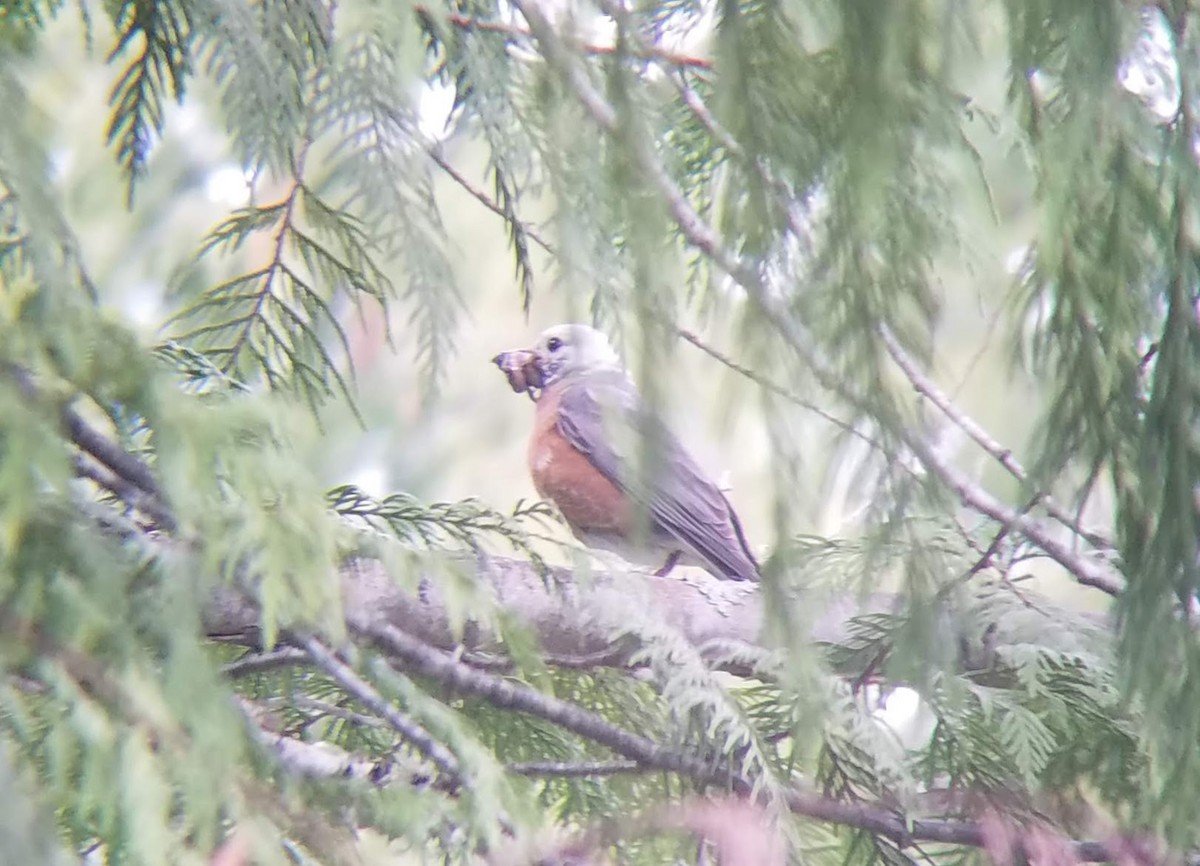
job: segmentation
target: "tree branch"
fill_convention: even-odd
[[[519,711],[545,719],[580,736],[606,746],[646,768],[677,773],[703,785],[727,788],[744,797],[756,797],[757,786],[749,779],[688,752],[664,746],[612,724],[596,714],[516,682],[477,671],[389,625],[369,620],[349,621],[351,629],[402,661],[405,669],[438,681],[454,691],[479,696],[501,709]],[[932,820],[911,818],[893,808],[874,803],[833,800],[805,788],[793,787],[782,794],[791,812],[825,822],[853,826],[886,837],[902,848],[924,841],[979,847],[985,846],[985,832],[981,822],[973,820]],[[1072,840],[1065,843],[1079,862],[1101,862],[1115,859],[1117,849],[1112,843],[1090,840]]]
[[[676,333],[687,342],[717,362],[779,397],[811,412],[846,433],[860,440],[870,448],[891,459],[895,459],[896,455],[881,442],[861,430],[856,426],[837,417],[796,393],[759,374],[710,345],[693,332],[677,326]]]
[[[682,774],[707,784],[726,785],[733,776],[713,769],[710,763],[700,758],[662,746],[645,737],[620,728],[597,714],[550,695],[540,693],[521,683],[476,670],[393,626],[370,617],[347,617],[347,623],[353,632],[371,641],[387,654],[402,661],[404,670],[434,679],[457,692],[478,695],[501,709],[523,712],[549,721],[580,736],[610,748],[616,753],[646,766]]]
[[[89,478],[107,489],[130,507],[143,512],[154,519],[165,532],[175,529],[175,521],[150,467],[135,455],[130,454],[83,419],[75,409],[65,403],[57,409],[62,428],[68,439],[82,452],[92,457],[113,475],[100,471],[79,457],[74,460],[76,474]],[[29,371],[14,364],[4,363],[0,367],[14,382],[25,399],[34,403],[44,402],[45,397]]]
[[[507,765],[506,769],[515,774],[533,777],[556,778],[581,778],[617,775],[649,771],[646,767],[635,761],[630,760],[618,761],[569,762],[544,761],[540,762],[520,762]]]
[[[878,332],[888,352],[917,392],[925,396],[957,426],[1023,484],[1028,482],[1028,473],[1010,450],[999,443],[981,426],[960,409],[924,374],[893,333],[885,324],[880,324]],[[773,176],[759,160],[749,157],[739,142],[722,125],[694,89],[689,86],[681,74],[668,76],[684,103],[709,131],[715,140],[733,155],[749,164],[767,188],[773,190],[783,207],[790,231],[799,239],[806,233],[800,224],[793,206],[793,193]],[[1079,521],[1049,495],[1039,493],[1038,498],[1047,513],[1098,549],[1110,550],[1114,547],[1112,540],[1083,528]],[[601,0],[602,7],[616,20],[624,24],[628,35],[635,46],[645,48],[641,37],[628,26],[628,13],[611,0]],[[684,338],[732,368],[760,382],[750,371],[714,352],[684,331]],[[827,419],[844,426],[827,414],[814,409]],[[792,397],[793,401],[813,410],[809,404]]]
[[[305,651],[292,647],[284,647],[279,649],[258,653],[250,653],[245,656],[223,666],[221,671],[232,679],[270,671],[289,666],[311,664],[311,658]]]
[[[165,499],[149,466],[135,456],[130,454],[89,424],[70,405],[64,404],[58,410],[61,425],[69,440],[83,452],[89,455],[124,483],[119,485],[120,490],[130,494],[126,504],[141,511],[146,503],[145,497],[132,495],[132,488],[156,501],[158,514],[149,514],[156,518],[164,530],[171,531],[175,524],[165,505]],[[26,399],[32,402],[41,402],[44,398],[31,373],[13,364],[4,364],[3,367]],[[118,483],[110,480],[109,489],[121,498],[125,498],[114,486]]]
[[[314,663],[331,677],[358,701],[388,723],[391,727],[441,771],[447,782],[453,785],[462,781],[458,762],[452,753],[417,722],[404,714],[390,703],[373,687],[359,676],[320,641],[312,637],[295,637],[295,641],[313,659]]]
[[[174,527],[174,519],[159,499],[144,492],[140,488],[121,477],[107,471],[86,459],[81,455],[75,455],[73,464],[76,475],[89,480],[110,493],[127,506],[141,512],[153,520],[161,527]]]
[[[446,15],[440,11],[434,14],[428,6],[418,5],[413,8],[417,15],[427,22],[447,21],[455,27],[466,32],[476,31],[502,35],[515,40],[530,40],[533,34],[530,29],[515,24],[458,14]],[[652,60],[677,68],[712,69],[712,61],[704,58],[671,51],[654,46],[646,46],[631,53],[639,59]],[[607,56],[617,52],[615,44],[581,43],[578,49],[585,53],[596,56]]]
[[[757,587],[744,588],[697,573],[665,577],[633,571],[595,571],[583,577],[568,569],[553,566],[544,574],[524,560],[495,556],[471,560],[477,583],[493,596],[498,608],[531,632],[546,663],[570,669],[625,668],[641,646],[628,629],[631,621],[649,620],[678,634],[711,665],[736,675],[754,674],[747,666],[727,661],[738,646],[762,654],[763,603]],[[433,647],[461,652],[470,667],[506,671],[510,666],[504,644],[482,624],[472,622],[465,635],[453,629],[444,596],[432,580],[423,580],[417,592],[405,591],[379,560],[359,559],[346,562],[341,571],[343,607],[348,618],[386,623]],[[897,592],[837,593],[823,599],[814,590],[809,597],[808,639],[817,644],[844,644],[856,617],[903,613],[904,600]],[[260,642],[259,613],[250,597],[228,586],[216,589],[202,615],[206,634],[257,646]],[[266,654],[227,664],[226,671],[237,676],[297,660],[291,653]],[[1009,618],[999,625],[1002,637],[1020,641],[1044,630],[1045,617]],[[1075,621],[1076,628],[1065,627],[1057,633],[1076,634],[1078,628],[1096,625],[1084,617],[1064,610],[1055,612],[1059,622]],[[966,641],[970,636],[947,632],[947,641]]]
[[[377,760],[349,752],[331,743],[307,741],[268,729],[256,719],[265,711],[248,701],[240,700],[239,705],[255,739],[273,751],[285,767],[299,775],[315,778],[348,778],[365,779],[377,786],[385,786],[400,778],[395,771],[395,756]],[[547,762],[517,762],[506,765],[505,769],[513,774],[535,778],[589,778],[645,772],[654,772],[633,761]],[[405,781],[410,784],[423,784],[426,780],[415,767]]]
[[[249,701],[240,698],[237,703],[255,740],[274,753],[283,766],[300,776],[311,778],[349,778],[366,779],[377,785],[384,784],[388,781],[391,760],[377,761],[352,754],[330,743],[304,741],[267,729],[258,721],[262,711]]]
[[[1028,483],[1028,473],[1010,450],[999,443],[981,426],[952,402],[920,367],[886,325],[880,325],[877,331],[887,351],[917,392],[931,401],[938,409],[1022,484]],[[1096,548],[1108,550],[1113,548],[1112,541],[1081,526],[1078,520],[1049,495],[1038,493],[1037,499],[1049,514]]]
[[[986,821],[911,819],[891,809],[868,803],[839,801],[798,789],[786,793],[785,800],[791,812],[816,820],[855,827],[886,837],[903,849],[920,842],[934,842],[982,848],[988,845]],[[253,707],[243,700],[242,708],[255,738],[276,755],[284,766],[299,775],[316,778],[353,778],[366,780],[374,785],[385,786],[399,779],[393,761],[377,761],[355,755],[328,743],[310,743],[264,729],[254,718]],[[662,769],[630,761],[573,763],[533,762],[507,765],[508,771],[516,774],[543,777],[574,778]],[[1077,862],[1122,862],[1122,855],[1128,853],[1129,841],[1120,836],[1106,841],[1065,839],[1060,842]],[[612,834],[614,842],[629,837],[628,827],[618,827],[602,833],[605,839]],[[723,808],[721,800],[695,800],[692,805],[701,804],[706,810]],[[1182,859],[1189,866],[1198,866],[1200,857],[1193,853]],[[730,804],[737,809],[745,809],[745,804],[735,800]],[[421,781],[417,776],[406,779],[410,785]],[[690,808],[686,803],[668,809],[680,810]],[[599,847],[595,839],[589,839],[589,848]],[[1011,840],[1020,847],[1021,838]]]
[[[699,575],[693,580],[657,577],[636,572],[597,572],[582,583],[572,571],[554,568],[545,576],[522,560],[488,558],[483,571],[501,605],[514,612],[536,633],[547,658],[569,667],[623,666],[637,647],[631,644],[625,651],[613,644],[614,624],[625,623],[632,604],[640,611],[652,610],[656,620],[677,631],[707,659],[719,658],[730,644],[757,646],[762,625],[762,606],[756,587],[740,587]],[[440,594],[430,585],[416,599],[402,592],[378,561],[358,559],[345,565],[342,574],[346,608],[385,614],[389,623],[435,646],[456,646]],[[80,432],[80,440],[89,444],[88,453],[104,454],[118,477],[146,492],[135,496],[126,485],[112,483],[113,492],[135,508],[151,503],[166,525],[174,526],[174,518],[162,500],[149,467],[76,416],[71,428]],[[900,597],[890,593],[876,593],[855,599],[835,598],[812,623],[811,641],[839,643],[854,616],[899,611]],[[241,593],[228,588],[216,594],[205,612],[206,633],[212,636],[237,636],[257,646],[259,615],[252,602]],[[722,669],[742,674],[751,672],[726,663]],[[235,662],[229,673],[249,672],[251,663],[239,668]],[[283,662],[283,653],[265,665]],[[490,638],[481,633],[481,646]],[[34,388],[27,378],[22,387]]]
[[[499,216],[507,222],[514,218],[521,232],[550,255],[556,255],[553,248],[530,223],[512,217],[490,196],[470,182],[443,154],[440,144],[428,148],[427,152],[431,160],[451,178],[457,185],[483,205],[486,209]]]
[[[296,693],[281,697],[268,699],[264,702],[267,707],[274,709],[293,708],[313,713],[306,724],[316,719],[327,717],[335,718],[363,728],[381,728],[390,727],[387,722],[375,716],[353,711],[327,701],[318,700],[305,695]]]

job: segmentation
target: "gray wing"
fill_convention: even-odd
[[[710,564],[718,576],[734,580],[759,580],[759,570],[734,510],[719,488],[708,478],[673,434],[654,419],[642,417],[649,424],[662,457],[647,487],[634,483],[632,466],[612,446],[605,432],[605,421],[620,413],[619,422],[634,423],[644,411],[635,389],[622,373],[604,373],[587,377],[565,389],[558,410],[557,426],[560,433],[596,467],[604,476],[647,508],[654,528],[672,535]]]

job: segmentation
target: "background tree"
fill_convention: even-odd
[[[714,854],[726,863],[996,860],[1145,862],[1200,854],[1200,643],[1196,638],[1198,463],[1196,19],[1188,3],[958,2],[478,3],[391,6],[359,0],[133,0],[70,4],[24,0],[0,4],[0,717],[4,861],[121,863],[696,862]],[[767,563],[761,589],[643,576],[573,548],[548,508],[532,503],[520,458],[529,410],[486,365],[489,356],[565,318],[592,320],[613,336],[652,405],[678,423],[707,466],[729,468],[734,496]]]

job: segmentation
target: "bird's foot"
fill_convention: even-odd
[[[655,576],[660,577],[665,577],[671,572],[678,563],[682,555],[682,551],[674,550],[668,556],[663,566],[654,572]]]

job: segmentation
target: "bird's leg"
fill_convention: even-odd
[[[673,550],[668,556],[663,566],[654,572],[655,576],[664,577],[670,573],[676,565],[681,557],[683,551],[677,550]]]

